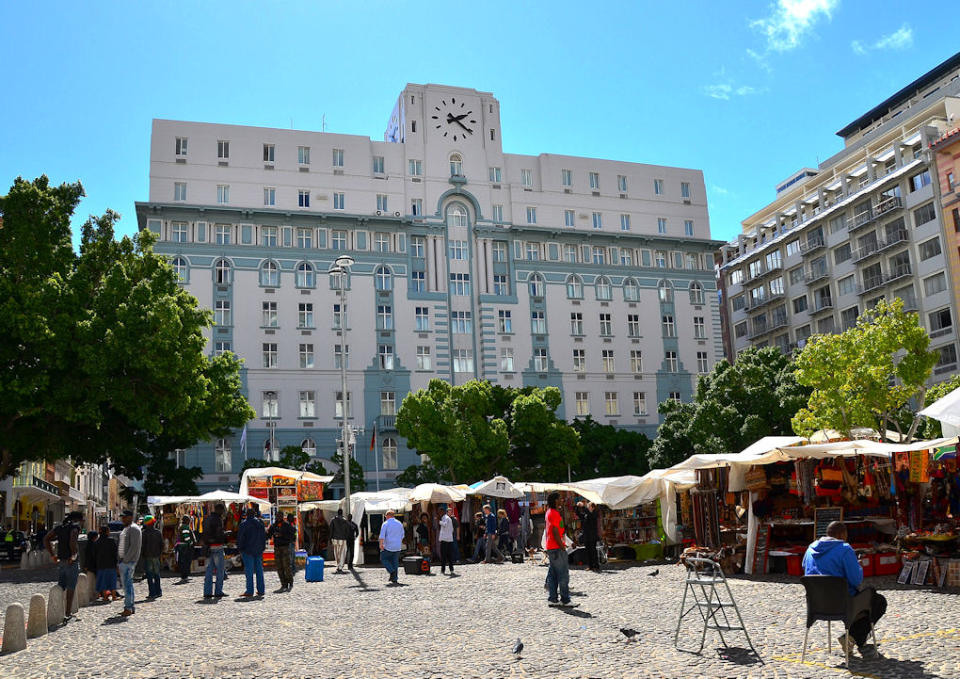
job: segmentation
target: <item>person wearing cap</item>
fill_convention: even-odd
[[[211,513],[203,521],[203,541],[208,553],[204,580],[203,595],[205,599],[224,597],[223,588],[225,569],[224,553],[226,538],[222,516],[227,508],[221,503],[217,503]],[[214,569],[216,573],[216,586],[214,590],[213,577]]]
[[[65,619],[69,620],[72,616],[71,612],[74,595],[79,576],[79,551],[78,538],[80,529],[78,523],[84,517],[80,511],[71,511],[65,518],[63,524],[46,534],[44,541],[44,546],[49,553],[54,563],[58,564],[58,585],[66,592]],[[55,539],[57,543],[56,553],[52,545]]]
[[[237,545],[242,557],[246,582],[246,588],[240,598],[250,598],[254,596],[254,576],[256,576],[256,590],[257,596],[263,596],[265,592],[264,576],[262,558],[266,543],[266,532],[256,508],[251,507],[246,510],[246,519],[240,523],[237,533]]]
[[[121,615],[127,617],[135,613],[135,597],[133,580],[135,568],[140,556],[142,543],[141,529],[133,520],[133,511],[128,509],[123,511],[121,516],[124,528],[121,534],[118,547],[119,569],[124,589],[124,608]]]
[[[194,546],[197,540],[195,534],[190,525],[191,520],[189,516],[183,516],[179,530],[177,543],[176,545],[177,559],[181,582],[188,581],[194,554]]]
[[[142,542],[142,553],[144,561],[144,571],[148,586],[148,599],[154,599],[162,596],[160,573],[160,562],[163,550],[163,539],[161,531],[156,526],[156,518],[149,514],[143,517]]]
[[[394,510],[388,510],[385,514],[385,520],[382,525],[379,535],[380,555],[381,562],[389,574],[389,585],[394,586],[398,585],[399,556],[402,550],[405,531],[403,525],[396,519]]]

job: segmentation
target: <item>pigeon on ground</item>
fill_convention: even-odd
[[[620,628],[620,632],[626,637],[628,641],[633,641],[639,633],[638,631],[633,629],[627,628]]]
[[[659,573],[659,569],[657,569],[653,571],[649,573],[648,572],[648,576],[653,577],[658,575]]]
[[[524,645],[519,637],[518,637],[512,651],[515,655],[519,658],[522,651],[524,647]]]

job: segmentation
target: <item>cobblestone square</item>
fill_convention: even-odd
[[[146,602],[146,583],[137,583],[137,614],[127,619],[119,617],[121,603],[83,607],[75,620],[43,637],[29,640],[27,650],[0,658],[0,677],[374,677],[849,677],[835,642],[832,654],[825,652],[826,624],[814,625],[806,664],[800,663],[805,607],[802,587],[795,581],[732,579],[730,585],[764,665],[736,651],[724,660],[716,633],[709,633],[702,656],[675,650],[673,638],[683,587],[684,570],[676,564],[637,566],[596,574],[576,569],[571,574],[571,591],[578,608],[566,610],[547,608],[543,586],[546,569],[529,562],[521,564],[458,567],[458,576],[401,576],[402,587],[387,588],[385,572],[373,567],[338,576],[328,569],[324,583],[305,583],[300,570],[292,593],[272,594],[279,585],[275,573],[267,572],[267,594],[262,600],[236,601],[244,586],[242,573],[231,573],[224,588],[228,596],[214,603],[204,603],[200,576],[181,586],[175,578],[164,577],[162,599]],[[882,659],[850,661],[855,677],[953,679],[960,676],[960,598],[956,594],[901,587],[887,577],[873,581],[889,600],[889,610],[876,629]],[[7,570],[0,585],[0,603],[27,602],[31,593],[48,591],[53,572],[46,569],[22,583]],[[700,631],[692,622],[680,640],[696,648]],[[520,660],[510,652],[518,636],[525,645]],[[641,633],[630,642],[618,630],[623,626]],[[730,632],[730,644],[745,647],[744,639]]]

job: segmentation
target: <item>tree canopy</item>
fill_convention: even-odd
[[[580,437],[581,453],[571,472],[572,480],[579,480],[603,477],[646,474],[650,469],[647,454],[652,442],[645,434],[600,423],[589,417],[574,420],[571,425]],[[542,477],[546,479],[563,480],[566,476],[562,475],[558,477]]]
[[[902,299],[896,298],[892,302],[880,301],[874,308],[862,313],[855,326],[839,334],[813,336],[796,359],[796,378],[799,383],[812,389],[808,402],[793,418],[793,429],[797,434],[808,435],[820,429],[834,429],[849,436],[855,427],[869,427],[879,431],[896,430],[912,441],[921,419],[910,408],[911,399],[922,404],[927,389],[926,384],[938,359],[938,352],[929,350],[930,341],[916,314],[904,312]],[[901,414],[909,409],[908,428],[904,431]]]
[[[84,193],[80,183],[51,186],[45,175],[31,182],[18,178],[0,204],[0,478],[14,472],[22,461],[71,457],[75,463],[109,463],[120,472],[140,479],[152,459],[206,439],[223,436],[256,415],[241,394],[240,361],[231,354],[206,356],[203,330],[212,324],[211,314],[199,308],[196,299],[183,290],[167,260],[152,250],[154,239],[148,232],[115,240],[114,225],[120,215],[111,211],[88,220],[82,227],[79,253],[72,248],[70,219]]]

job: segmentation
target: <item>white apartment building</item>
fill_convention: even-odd
[[[528,156],[503,153],[499,102],[490,93],[446,86],[408,84],[396,101],[382,142],[354,135],[163,120],[153,121],[149,201],[137,203],[139,226],[159,236],[158,250],[170,257],[188,290],[214,312],[216,324],[209,336],[211,352],[232,351],[245,360],[243,387],[259,418],[249,424],[246,451],[240,451],[238,434],[182,452],[183,464],[203,467],[202,487],[233,485],[245,455],[259,457],[293,444],[323,459],[333,455],[344,410],[339,361],[348,362],[347,418],[363,431],[354,450],[369,479],[388,486],[399,471],[420,461],[395,432],[395,415],[404,396],[438,377],[458,385],[476,377],[509,386],[555,386],[563,390],[565,418],[589,415],[600,421],[653,434],[658,424],[657,403],[668,398],[690,399],[698,373],[709,371],[723,351],[713,258],[718,242],[711,241],[702,171],[550,154]],[[336,280],[325,273],[343,253],[355,258],[347,285],[345,310],[340,309]],[[368,445],[375,425],[380,434],[374,451]]]
[[[748,346],[775,345],[786,353],[802,345],[812,334],[840,332],[854,325],[860,313],[881,299],[902,298],[907,309],[917,311],[941,356],[933,377],[938,381],[957,370],[956,304],[950,283],[943,215],[935,190],[935,162],[927,148],[960,114],[960,53],[917,79],[839,131],[846,147],[814,169],[806,167],[777,186],[777,199],[743,221],[743,234],[721,248],[720,282],[727,354],[732,357]]]

